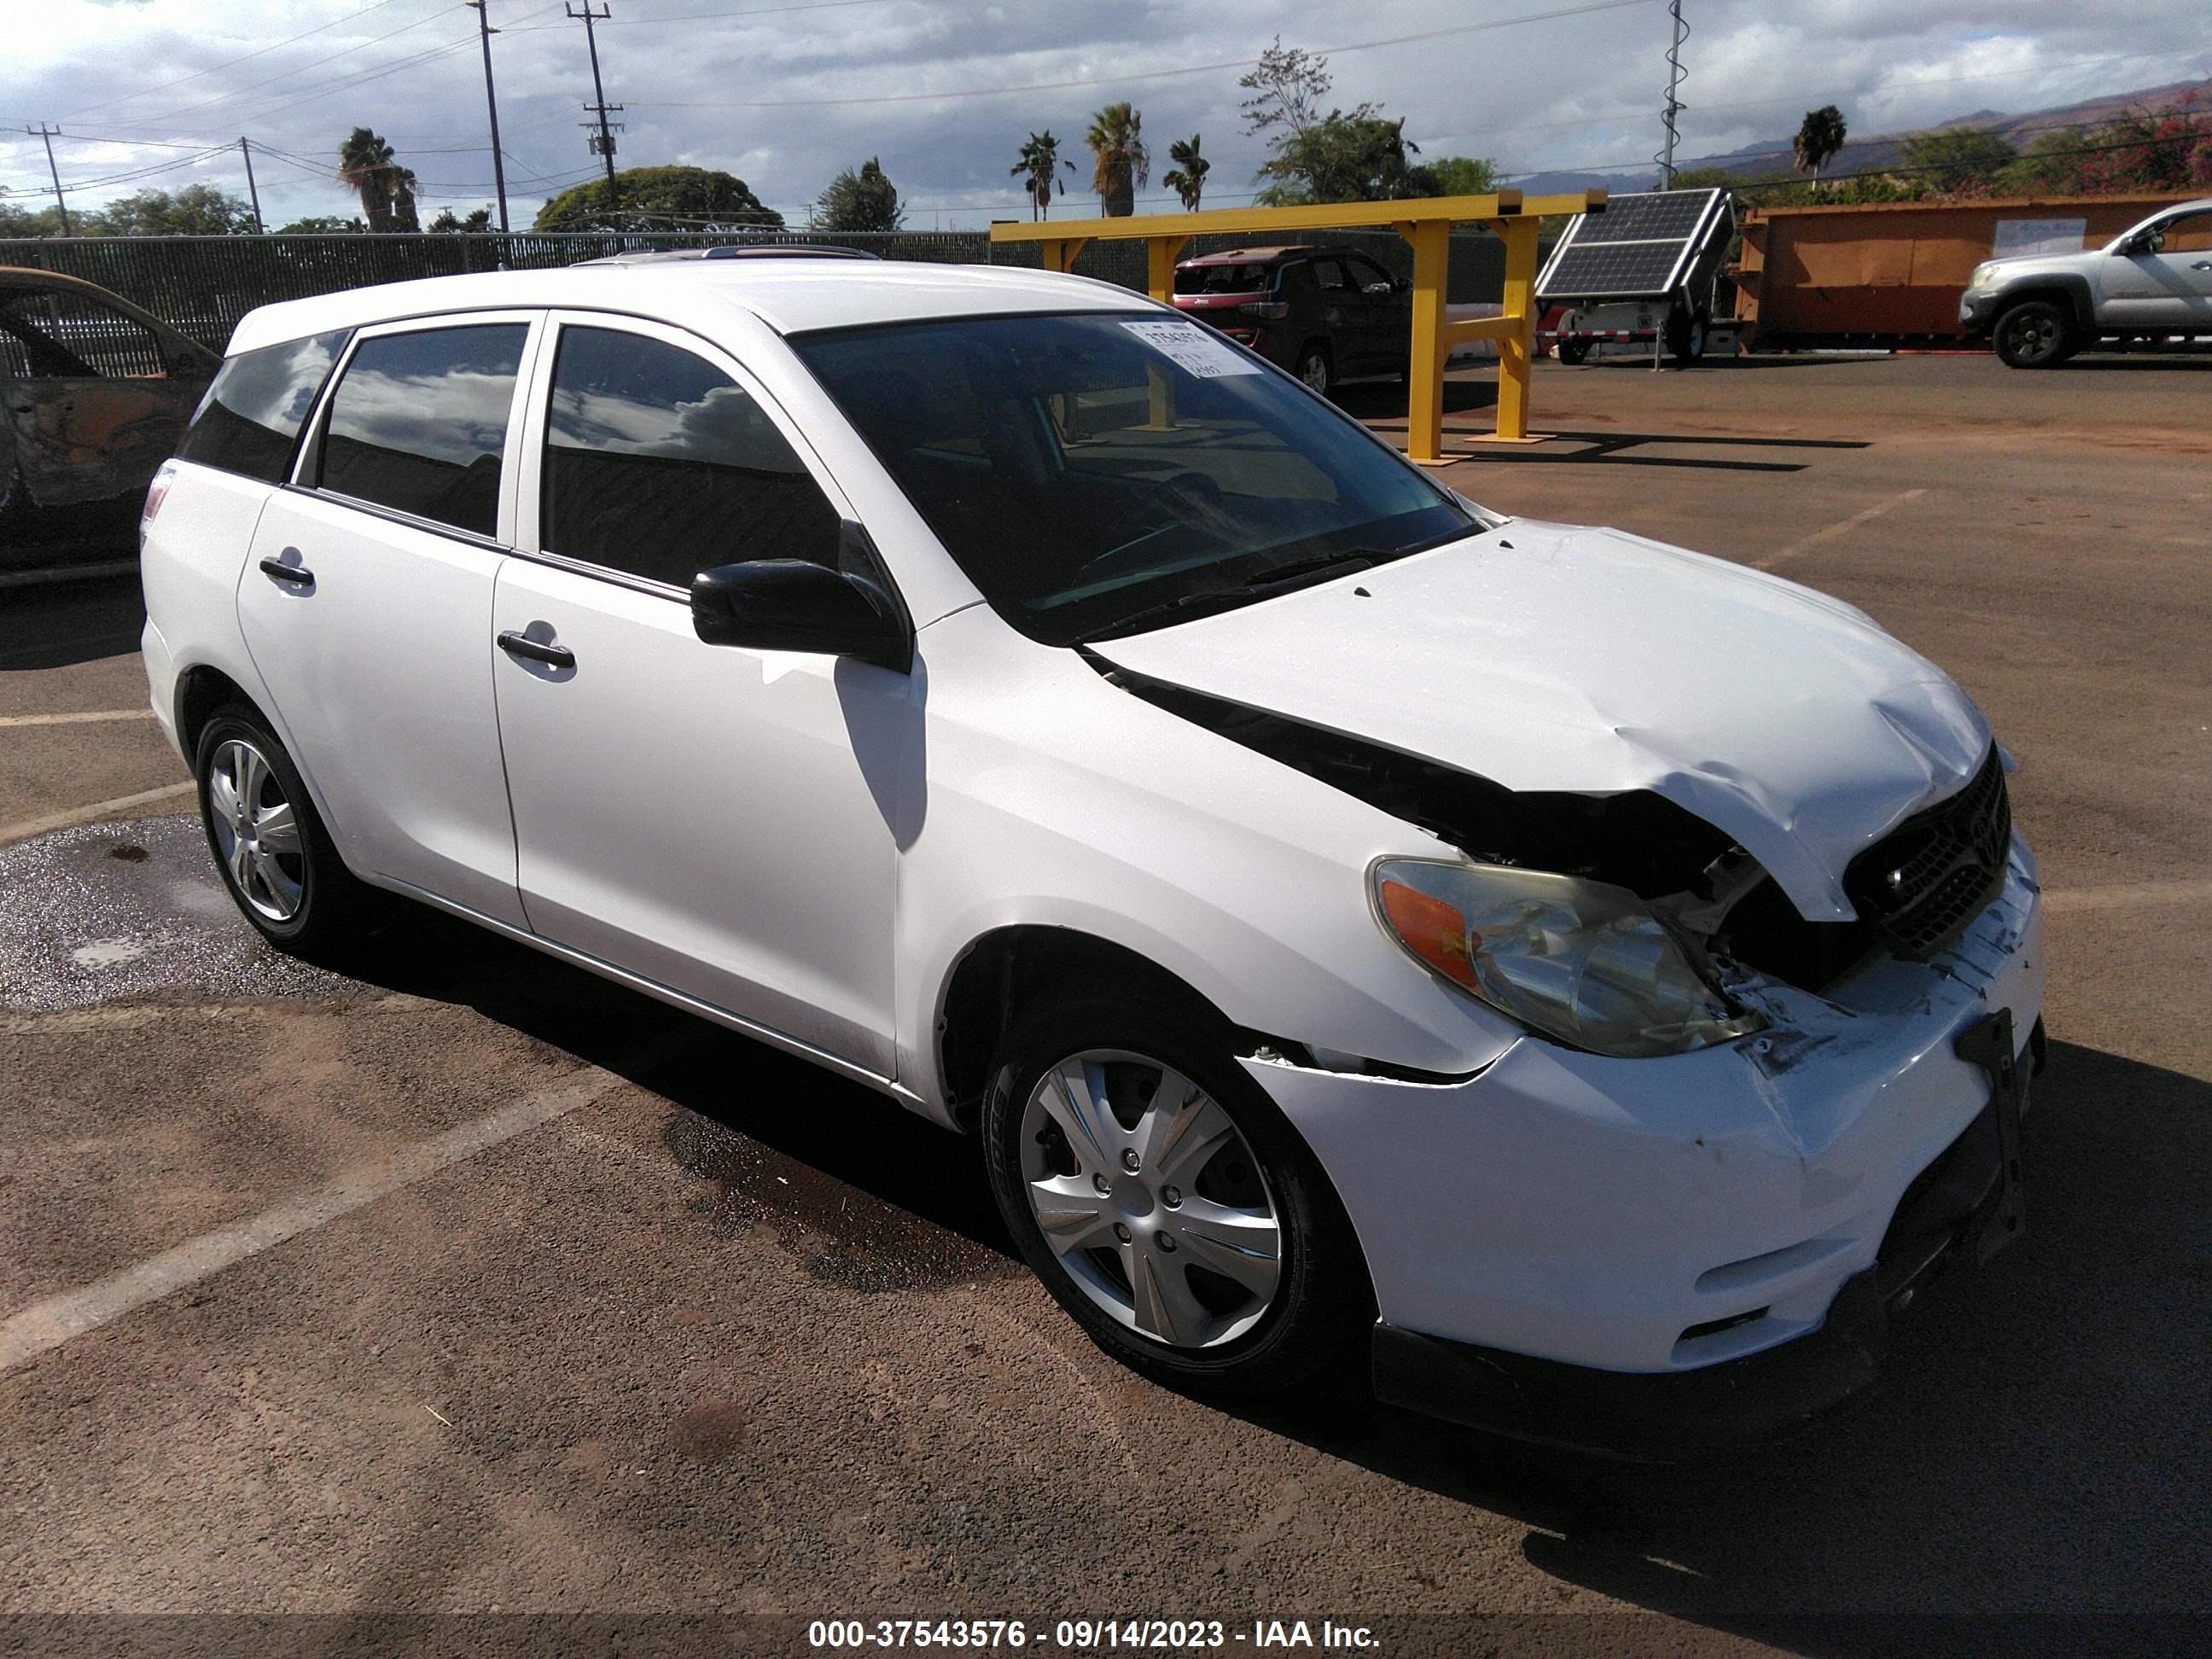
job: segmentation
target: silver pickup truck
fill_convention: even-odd
[[[2212,335],[2212,198],[2179,204],[2161,210],[2098,250],[2000,258],[1977,266],[1960,300],[1960,320],[1969,338],[1991,338],[1997,356],[2011,368],[2052,367],[2102,338],[2129,341]]]

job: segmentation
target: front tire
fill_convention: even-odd
[[[331,955],[356,942],[370,924],[371,893],[345,868],[288,752],[257,711],[240,702],[217,709],[203,727],[196,747],[194,769],[204,830],[226,889],[246,920],[271,944],[290,954],[314,959]]]
[[[2046,301],[2028,301],[2010,307],[2000,316],[1994,330],[1995,353],[2008,367],[2024,369],[2053,367],[2072,355],[2075,348],[2070,320],[2058,305]]]
[[[1325,1176],[1286,1120],[1232,1058],[1228,1034],[1191,1019],[1162,1000],[1136,997],[1125,1001],[1066,1001],[1021,1016],[1003,1039],[985,1102],[982,1125],[990,1185],[1024,1257],[1060,1304],[1103,1350],[1129,1366],[1169,1384],[1243,1395],[1295,1385],[1346,1352],[1373,1322],[1372,1291],[1351,1228]]]
[[[1591,348],[1590,342],[1562,338],[1555,343],[1555,354],[1559,362],[1568,367],[1582,364],[1589,356]]]

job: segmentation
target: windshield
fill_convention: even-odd
[[[1380,563],[1486,527],[1465,506],[1321,398],[1197,323],[1149,313],[950,319],[800,337],[791,342],[969,578],[1001,617],[1034,639],[1062,645],[1166,623],[1283,591],[1283,584]]]

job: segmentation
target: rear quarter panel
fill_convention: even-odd
[[[238,618],[235,591],[260,515],[275,486],[193,463],[179,461],[161,510],[143,534],[141,564],[149,634],[158,635],[159,648],[147,650],[150,701],[174,740],[179,684],[184,674],[198,666],[214,667],[236,683],[272,719],[276,714],[245,645]]]

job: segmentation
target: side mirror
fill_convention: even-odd
[[[1396,291],[1395,284],[1389,280],[1382,280],[1368,283],[1364,291],[1370,295],[1389,295]]]
[[[692,582],[690,601],[695,632],[705,643],[851,657],[902,673],[910,672],[913,644],[911,629],[894,599],[872,581],[806,561],[777,558],[729,563],[699,573]]]

